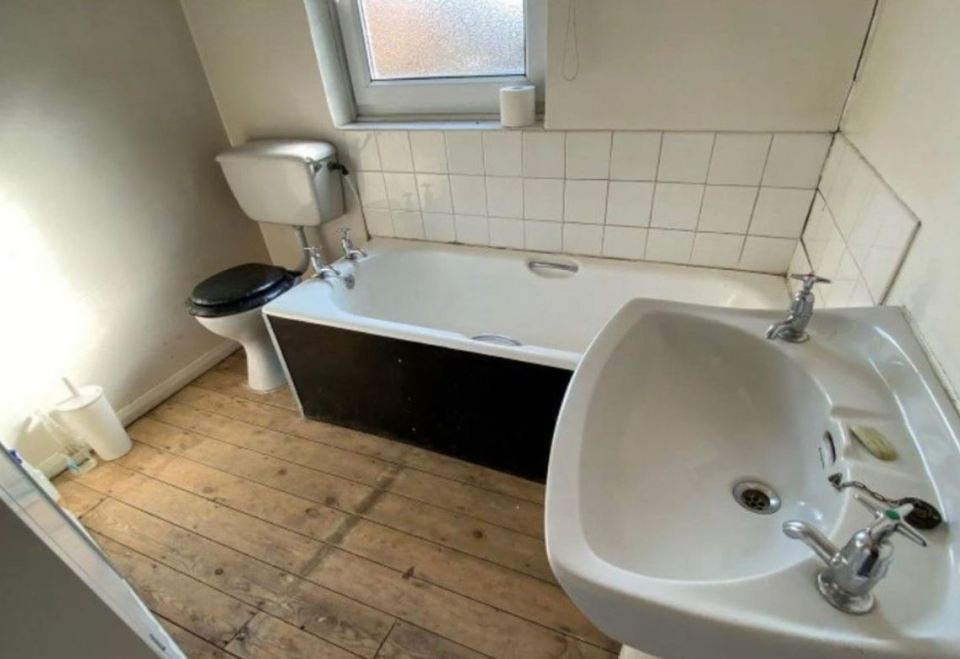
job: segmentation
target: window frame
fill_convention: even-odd
[[[340,84],[326,85],[328,95],[335,94],[339,99],[329,99],[333,108],[334,100],[342,101],[343,95],[349,95],[353,109],[352,121],[370,122],[427,119],[435,120],[478,119],[494,119],[499,114],[499,88],[514,84],[534,84],[537,88],[538,104],[542,103],[546,38],[546,0],[524,0],[526,75],[518,75],[394,80],[372,80],[369,68],[358,0],[333,0],[333,17],[336,21],[337,46],[345,75],[337,76]],[[335,31],[314,30],[314,39],[330,38]],[[318,50],[328,50],[331,44],[318,44]],[[343,89],[344,83],[349,85],[350,89]]]

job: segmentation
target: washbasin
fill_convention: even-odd
[[[897,308],[819,311],[810,327],[811,341],[800,344],[766,340],[763,332],[779,313],[707,307],[651,300],[634,300],[620,310],[591,344],[574,375],[558,421],[547,480],[547,549],[554,572],[573,600],[605,633],[629,646],[662,657],[733,657],[960,656],[960,573],[956,560],[957,541],[948,523],[960,499],[960,453],[957,416]],[[854,499],[855,487],[837,491],[827,480],[834,473],[892,496],[916,496],[936,504],[948,522],[928,532],[926,548],[895,538],[896,556],[886,577],[876,587],[877,607],[867,615],[852,616],[834,608],[820,596],[814,581],[824,565],[805,544],[783,534],[785,520],[802,520],[839,545],[874,520]],[[854,440],[849,427],[860,423],[880,430],[898,450],[898,460],[881,462]]]

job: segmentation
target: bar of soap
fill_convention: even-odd
[[[890,461],[894,460],[898,457],[898,453],[890,441],[877,429],[869,426],[855,425],[851,425],[850,429],[854,438],[858,440],[864,447],[869,452],[878,459],[886,461]]]

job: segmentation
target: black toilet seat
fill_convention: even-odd
[[[200,317],[220,317],[239,313],[263,306],[291,288],[296,280],[297,274],[280,267],[266,264],[249,263],[232,267],[216,274],[197,284],[187,302],[189,314]]]

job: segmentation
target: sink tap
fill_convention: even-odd
[[[792,278],[802,281],[801,289],[794,295],[787,318],[774,324],[767,329],[765,337],[772,340],[778,339],[793,343],[802,343],[809,339],[806,328],[812,318],[815,298],[812,292],[813,286],[818,283],[830,283],[829,279],[819,277],[812,273],[804,275],[792,274]]]
[[[304,248],[308,255],[310,264],[314,271],[313,278],[324,279],[338,279],[342,280],[347,289],[352,289],[355,284],[355,277],[351,274],[343,274],[331,265],[323,263],[321,248],[316,246],[310,246]]]
[[[345,227],[340,230],[341,236],[341,246],[344,252],[344,258],[352,261],[357,260],[360,258],[364,258],[368,255],[363,249],[355,247],[350,236],[350,229]]]
[[[789,538],[802,540],[828,567],[817,575],[817,582],[820,593],[831,605],[844,612],[854,614],[865,614],[875,606],[875,598],[871,590],[886,574],[893,557],[893,546],[889,539],[895,532],[924,547],[928,544],[923,537],[903,519],[913,508],[912,503],[895,508],[880,507],[855,494],[855,499],[873,512],[875,519],[872,524],[855,532],[848,542],[839,549],[818,529],[800,520],[787,521],[783,525],[783,531]]]

